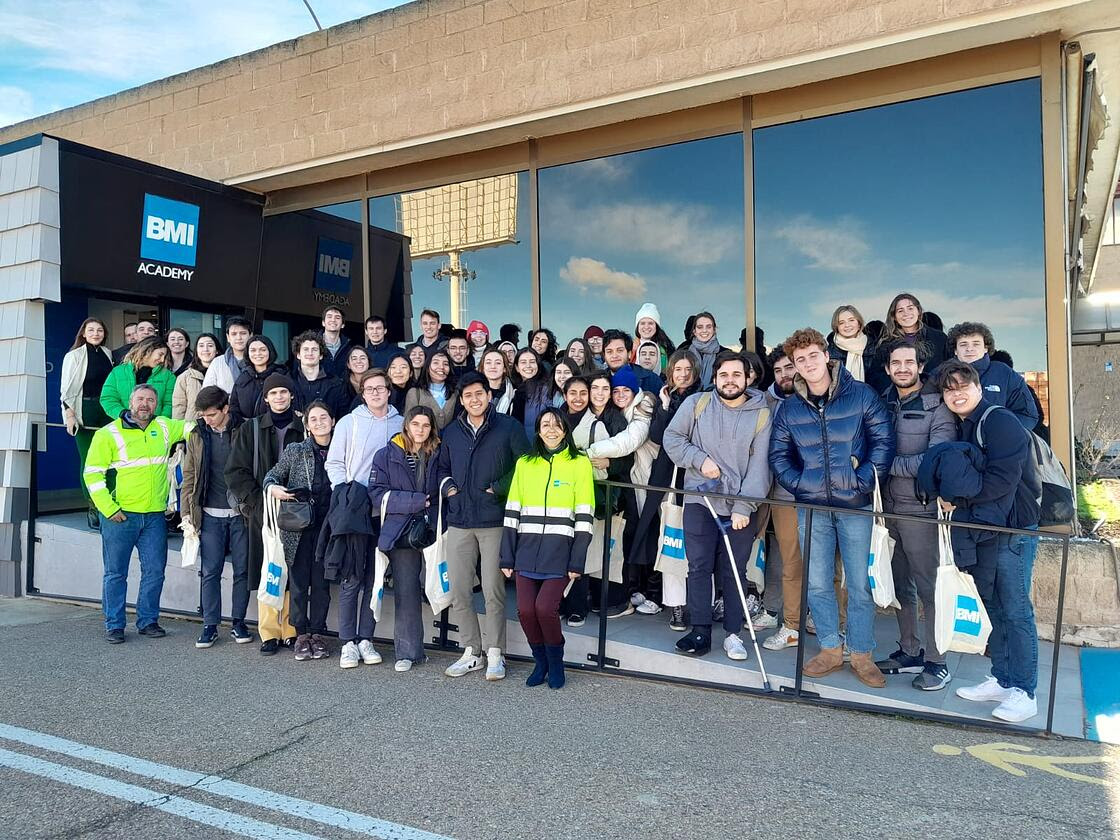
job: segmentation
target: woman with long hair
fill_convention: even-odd
[[[558,408],[564,405],[564,398],[563,387],[565,382],[580,372],[578,364],[568,357],[563,356],[557,359],[550,375],[550,386],[549,390],[552,406]]]
[[[708,390],[712,384],[714,361],[719,352],[726,349],[719,343],[715,318],[710,312],[704,311],[696,314],[692,328],[692,335],[688,350],[697,358],[700,375],[699,379],[702,390]]]
[[[393,355],[390,359],[386,369],[386,374],[390,390],[389,402],[402,416],[405,412],[405,403],[408,393],[416,383],[411,363],[407,355],[402,351]]]
[[[62,359],[60,396],[62,416],[67,432],[74,437],[79,457],[79,485],[87,505],[87,525],[98,530],[100,526],[97,510],[90,498],[85,482],[82,478],[89,448],[96,429],[111,422],[99,402],[103,387],[113,368],[111,353],[106,346],[107,330],[104,322],[96,318],[86,318],[79,327],[73,345]]]
[[[345,371],[344,382],[348,388],[347,393],[350,397],[349,409],[353,410],[363,403],[361,391],[361,379],[363,374],[372,367],[370,353],[363,347],[355,344],[347,353],[344,367]]]
[[[525,684],[537,686],[547,680],[551,689],[564,686],[564,638],[560,623],[559,610],[566,586],[582,576],[591,539],[594,502],[594,481],[590,462],[577,448],[561,410],[548,406],[536,418],[533,451],[518,459],[507,498],[500,559],[500,565],[507,578],[516,576],[518,616],[533,654],[535,667]],[[544,529],[534,516],[531,523],[526,512],[533,507],[544,511]]]
[[[326,638],[326,624],[330,601],[330,585],[324,576],[324,564],[315,562],[316,543],[330,507],[331,488],[325,465],[334,427],[333,409],[320,399],[308,404],[304,410],[305,440],[286,445],[278,461],[266,475],[263,484],[263,491],[282,501],[292,500],[311,501],[312,519],[310,526],[301,531],[279,531],[289,572],[290,620],[297,634],[294,646],[294,658],[299,661],[327,658],[330,654]]]
[[[440,442],[435,415],[427,405],[417,405],[406,411],[401,432],[375,454],[369,484],[369,494],[375,516],[380,516],[382,501],[388,495],[378,541],[378,548],[388,555],[393,573],[395,671],[404,672],[425,660],[421,594],[424,557],[420,550],[399,543],[413,517],[428,514],[433,527],[437,519],[435,505],[439,504],[436,471]]]
[[[230,396],[230,417],[235,427],[239,426],[244,420],[256,417],[268,411],[263,399],[263,382],[274,373],[290,373],[279,364],[276,350],[271,340],[265,335],[253,335],[246,346],[247,365],[236,380]],[[293,406],[296,395],[293,393]]]
[[[169,350],[169,355],[167,367],[177,377],[187,370],[193,360],[193,354],[190,347],[191,342],[189,334],[183,328],[173,327],[167,331],[166,340]]]
[[[195,399],[203,386],[206,373],[212,361],[223,352],[217,336],[210,333],[203,333],[196,338],[192,361],[186,369],[177,376],[172,399],[172,417],[176,419],[195,420],[199,416],[195,406]]]
[[[568,344],[564,351],[564,356],[573,360],[579,367],[576,375],[584,375],[593,371],[596,367],[594,360],[594,355],[588,342],[582,338],[574,338]]]
[[[420,405],[427,406],[432,412],[435,419],[437,431],[446,427],[454,418],[460,408],[457,391],[457,379],[453,371],[453,361],[445,350],[437,350],[431,354],[422,370],[417,384],[409,390],[404,403],[406,415],[413,407]]]
[[[158,399],[157,416],[171,417],[172,399],[176,379],[166,367],[169,350],[161,337],[150,336],[135,343],[117,366],[112,369],[103,386],[100,398],[101,405],[110,420],[118,418],[128,407],[133,389],[139,384],[150,384],[156,391]]]
[[[408,358],[412,367],[414,381],[418,382],[427,362],[428,355],[423,345],[418,342],[410,346],[407,350]]]
[[[545,328],[540,328],[530,332],[528,346],[537,354],[539,362],[546,367],[550,369],[556,358],[558,347],[557,340],[552,330]]]
[[[888,308],[884,326],[877,343],[874,363],[867,372],[867,382],[880,395],[891,383],[885,369],[885,348],[900,339],[915,345],[921,343],[924,347],[929,360],[926,364],[926,369],[932,371],[953,355],[949,349],[946,335],[938,329],[926,325],[923,320],[924,311],[918,299],[912,294],[903,292],[895,296]]]
[[[875,355],[875,346],[864,332],[865,320],[859,310],[853,305],[846,304],[838,307],[833,313],[831,323],[831,331],[827,337],[829,357],[842,363],[857,381],[866,382],[866,370],[873,362]]]
[[[487,379],[487,388],[490,394],[491,402],[496,412],[507,415],[511,413],[515,394],[515,388],[511,380],[508,360],[502,351],[492,347],[485,350],[481,357],[478,370]]]
[[[551,404],[550,385],[548,371],[536,352],[530,348],[524,348],[517,353],[514,363],[513,378],[516,388],[511,415],[524,424],[527,434],[531,435],[535,427],[537,417],[543,409]]]

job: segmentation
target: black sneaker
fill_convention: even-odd
[[[290,649],[295,647],[296,637],[292,637],[281,640],[280,644],[284,647]]]
[[[232,626],[230,632],[230,636],[236,643],[241,644],[247,643],[253,641],[253,636],[247,627],[244,621],[235,621]]]
[[[106,631],[105,638],[108,643],[113,644],[117,644],[124,643],[126,639],[124,629],[112,629]]]
[[[681,653],[694,656],[703,656],[710,652],[711,648],[711,638],[699,632],[695,631],[683,637],[676,644],[677,651]]]
[[[275,639],[270,639],[263,642],[260,647],[260,652],[262,655],[269,656],[275,655],[278,651],[280,644],[279,640]]]
[[[669,623],[669,629],[676,631],[684,631],[688,629],[685,617],[685,606],[676,606],[671,608],[671,613]]]
[[[876,661],[876,665],[883,674],[922,673],[925,663],[924,656],[924,649],[920,649],[918,656],[912,656],[905,653],[900,648],[890,655],[887,659]]]
[[[914,688],[925,691],[936,691],[945,688],[952,678],[947,666],[943,663],[926,662],[923,671],[915,677],[912,683]]]
[[[195,644],[195,648],[208,648],[213,646],[218,636],[218,629],[216,625],[204,625],[201,633]]]
[[[161,638],[167,635],[166,631],[156,622],[152,622],[152,623],[138,630],[139,635],[146,636],[152,638]]]
[[[585,622],[585,616],[581,614],[573,612],[574,613],[569,614],[566,620],[567,626],[575,628],[584,626]]]

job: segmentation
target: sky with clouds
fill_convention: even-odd
[[[108,0],[0,0],[0,127],[64,108],[302,35],[314,30],[314,23],[302,0]],[[403,4],[401,0],[310,0],[324,28]]]

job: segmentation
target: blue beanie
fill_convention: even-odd
[[[611,378],[611,388],[624,387],[630,389],[636,396],[640,391],[640,385],[638,377],[631,367],[627,365],[621,368],[614,373]]]

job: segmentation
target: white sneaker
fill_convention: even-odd
[[[654,601],[648,599],[644,599],[636,608],[637,613],[645,615],[656,615],[662,611],[662,607]]]
[[[478,670],[483,667],[483,660],[481,656],[475,655],[472,647],[468,646],[460,658],[445,670],[445,675],[452,677],[461,677],[472,671]]]
[[[1014,687],[1009,690],[1009,694],[992,712],[993,716],[1004,721],[1017,723],[1038,715],[1037,700],[1028,696],[1026,692],[1019,688]]]
[[[358,645],[358,650],[363,662],[368,665],[374,665],[379,664],[383,661],[381,656],[374,647],[371,641],[367,640],[361,640]]]
[[[781,629],[776,633],[767,638],[763,643],[763,647],[768,650],[775,651],[790,647],[796,647],[799,642],[799,633],[783,625]]]
[[[756,632],[761,631],[775,629],[778,625],[777,617],[765,610],[761,610],[758,614],[750,619],[753,628]]]
[[[729,659],[739,661],[743,661],[748,659],[748,653],[740,637],[736,634],[731,634],[725,638],[723,645],[725,651]]]
[[[402,659],[395,662],[394,669],[397,672],[407,672],[412,668],[413,662],[409,659]]]
[[[984,682],[973,686],[964,686],[957,688],[956,694],[963,699],[978,702],[1002,702],[1008,699],[1013,689],[1001,687],[994,676],[989,676]]]
[[[500,648],[488,648],[487,655],[487,664],[485,678],[488,681],[497,681],[505,678],[506,672],[505,661]]]
[[[630,595],[630,602],[633,606],[637,607],[647,600],[642,593],[637,592]]]
[[[340,667],[344,669],[355,668],[360,664],[361,658],[359,651],[358,645],[351,641],[344,644],[340,656]]]

